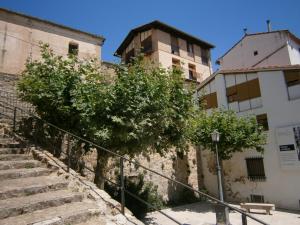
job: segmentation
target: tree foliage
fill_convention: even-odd
[[[102,69],[100,64],[96,59],[86,60],[79,60],[76,56],[72,55],[65,57],[55,55],[48,45],[41,45],[41,60],[28,60],[18,87],[21,98],[35,106],[40,117],[58,126],[88,139],[102,146],[120,154],[134,155],[144,151],[156,151],[163,154],[169,149],[174,146],[181,149],[186,149],[188,121],[193,109],[192,94],[184,85],[181,70],[167,70],[156,66],[139,56],[129,65],[116,65],[114,79]],[[108,156],[103,151],[101,156],[98,151],[98,167],[101,171],[105,168]]]
[[[262,127],[258,125],[255,117],[239,117],[234,111],[216,110],[209,113],[203,111],[201,112],[193,118],[193,126],[191,130],[191,136],[192,142],[203,147],[205,149],[209,150],[214,151],[211,135],[214,130],[218,130],[220,133],[220,140],[218,144],[219,156],[221,160],[225,160],[230,159],[235,152],[240,152],[247,149],[255,149],[259,152],[263,152],[263,146],[266,141],[266,135]]]

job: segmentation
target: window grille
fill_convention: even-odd
[[[266,179],[264,167],[263,158],[261,157],[255,157],[253,158],[246,158],[247,171],[248,175],[248,179],[252,181],[265,181]]]

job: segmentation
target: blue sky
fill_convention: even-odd
[[[280,29],[288,29],[300,38],[300,0],[205,0],[152,0],[148,1],[138,0],[84,0],[86,1],[74,0],[0,0],[0,7],[7,8],[16,11],[45,19],[89,32],[103,35],[106,39],[103,49],[102,55],[102,59],[108,61],[116,62],[117,58],[113,56],[114,52],[130,30],[135,27],[154,20],[159,20],[200,38],[217,46],[212,51],[212,58],[213,62],[224,53],[236,42],[243,36],[243,28],[247,28],[249,33],[266,31],[266,19],[271,20],[273,30]]]

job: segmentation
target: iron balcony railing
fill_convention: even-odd
[[[126,194],[134,198],[155,210],[168,218],[177,224],[184,225],[183,223],[142,199],[138,196],[131,192],[126,190],[124,182],[124,161],[133,164],[136,168],[140,168],[158,176],[166,180],[174,185],[178,185],[191,191],[213,202],[228,208],[241,214],[242,220],[242,224],[245,225],[247,224],[247,218],[250,218],[260,224],[267,225],[269,224],[242,210],[205,193],[201,191],[194,189],[187,184],[178,181],[145,166],[139,163],[135,160],[130,159],[125,156],[112,151],[96,144],[86,138],[84,138],[63,129],[40,118],[27,109],[20,108],[22,102],[14,97],[13,96],[14,100],[10,100],[11,95],[2,94],[0,89],[0,95],[9,99],[0,99],[0,116],[6,117],[6,118],[11,120],[13,125],[13,131],[17,132],[21,120],[25,118],[32,118],[35,124],[39,122],[44,129],[49,128],[53,131],[63,135],[67,136],[67,148],[65,152],[61,151],[67,158],[66,162],[67,166],[67,171],[69,171],[71,164],[70,146],[71,140],[75,140],[88,144],[94,148],[101,151],[111,155],[111,156],[119,159],[120,185],[112,180],[105,177],[100,178],[116,186],[120,189],[121,193],[121,207],[120,209],[123,214],[125,213],[125,194]],[[34,143],[37,148],[40,141],[35,135]],[[95,173],[94,169],[84,166],[85,169],[93,173]],[[50,147],[52,148],[55,146],[51,145]]]

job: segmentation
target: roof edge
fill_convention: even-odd
[[[126,36],[123,41],[119,46],[115,52],[114,55],[119,57],[121,56],[120,54],[134,37],[134,34],[150,28],[156,28],[156,29],[164,27],[166,30],[171,30],[176,33],[180,33],[181,35],[189,38],[195,42],[197,43],[198,41],[199,45],[205,46],[208,48],[214,48],[215,46],[194,36],[185,32],[174,27],[164,23],[158,20],[155,20],[149,23],[145,24],[144,24],[135,28],[130,30]]]
[[[238,41],[221,56],[217,58],[218,59],[214,62],[219,65],[220,64],[220,60],[225,56],[236,46],[246,37],[252,36],[265,34],[272,33],[283,32],[288,33],[292,35],[297,38],[297,37],[290,32],[291,31],[284,29],[286,30],[278,30],[267,32],[261,32],[248,34],[244,34],[242,38]]]
[[[228,70],[218,70],[208,77],[203,81],[201,83],[197,88],[197,92],[200,89],[212,80],[219,74],[234,74],[251,73],[258,72],[271,71],[290,70],[300,69],[300,64],[294,64],[296,65],[292,65],[274,66],[263,67],[251,68],[247,68]]]
[[[29,15],[14,11],[5,8],[1,8],[0,6],[0,11],[3,11],[7,13],[13,14],[30,19],[45,23],[62,28],[62,29],[66,29],[71,31],[84,34],[94,38],[98,39],[102,41],[101,46],[104,43],[105,39],[102,35],[98,35],[94,34],[84,31],[74,28],[64,25],[60,24],[44,19],[43,19]]]

